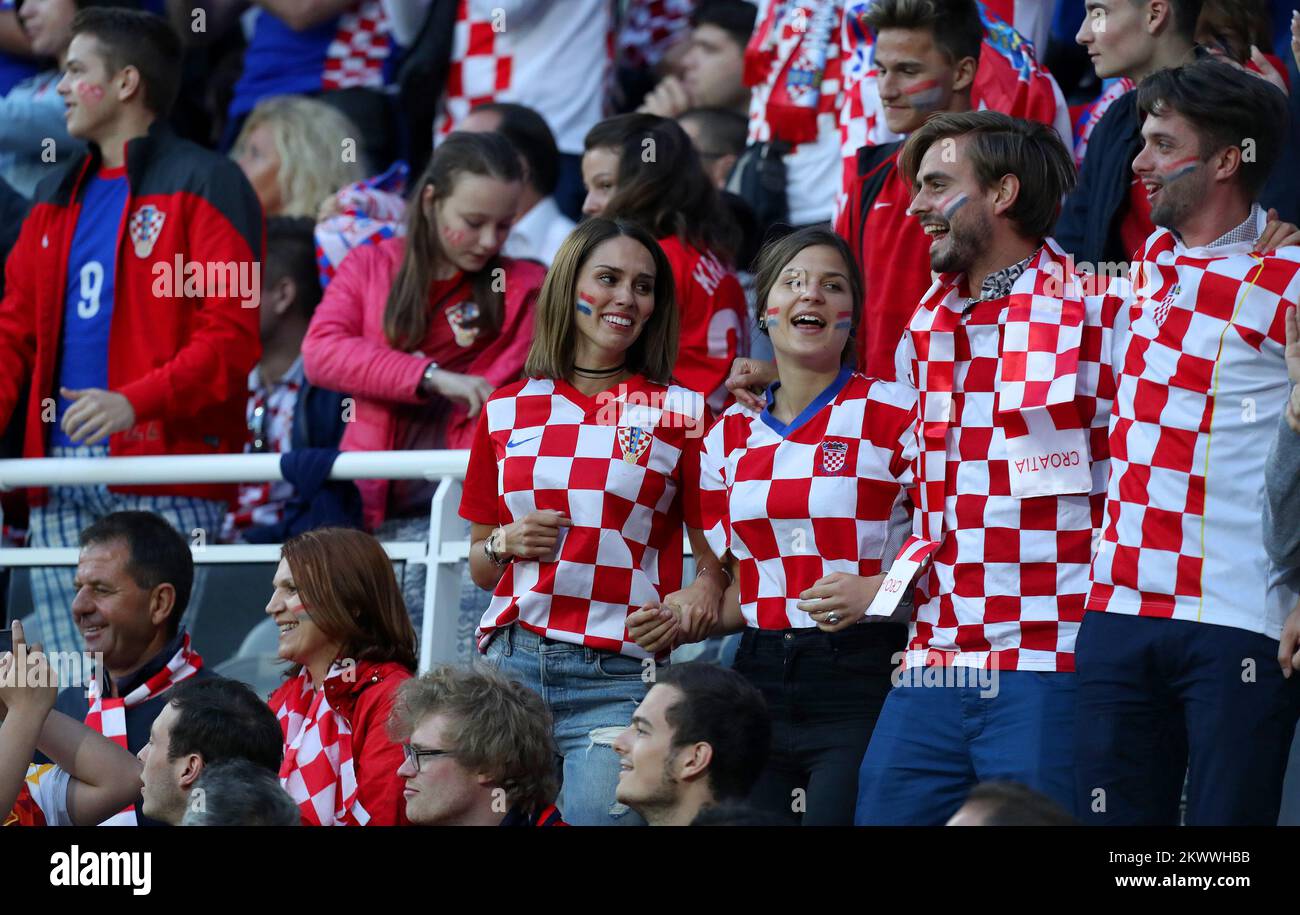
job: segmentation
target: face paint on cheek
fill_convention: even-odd
[[[585,294],[580,294],[575,306],[576,310],[581,314],[590,316],[594,313],[595,303],[585,296]]]
[[[1198,157],[1193,156],[1172,163],[1169,168],[1159,179],[1166,185],[1183,177],[1194,171],[1200,166],[1201,162]]]
[[[78,96],[83,102],[91,104],[98,104],[104,97],[104,90],[102,86],[80,82],[76,85],[76,91]]]
[[[963,207],[968,202],[969,198],[966,194],[962,193],[944,202],[941,206],[941,211],[945,219],[950,222],[957,211]]]
[[[852,311],[849,310],[837,312],[835,329],[851,329],[852,321]]]
[[[930,111],[937,110],[943,103],[943,91],[942,86],[938,80],[927,80],[903,90],[908,99],[909,104],[918,111]]]
[[[447,228],[443,228],[441,233],[444,240],[448,246],[455,248],[461,247],[465,243],[466,234],[463,230]]]

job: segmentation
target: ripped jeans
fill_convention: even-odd
[[[554,734],[563,762],[563,779],[558,805],[565,823],[577,826],[600,825],[645,825],[642,817],[614,800],[620,765],[612,746],[617,735],[629,725],[633,712],[649,688],[642,678],[644,667],[639,659],[541,637],[515,624],[497,633],[486,650],[487,661],[507,676],[540,694],[554,717]]]

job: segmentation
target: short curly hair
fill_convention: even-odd
[[[557,753],[551,714],[540,696],[482,663],[471,668],[445,665],[403,683],[398,692],[388,730],[395,741],[406,741],[425,718],[438,713],[448,719],[447,739],[457,761],[466,768],[485,773],[506,792],[509,804],[532,814],[553,802],[558,793]]]

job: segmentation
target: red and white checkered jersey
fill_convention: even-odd
[[[490,101],[521,103],[541,113],[553,132],[560,152],[580,155],[586,132],[602,118],[606,84],[611,67],[615,18],[612,0],[567,0],[547,3],[505,4],[498,0],[460,0],[443,105],[435,122],[435,139],[449,133],[476,106]]]
[[[691,15],[695,6],[695,0],[628,0],[617,42],[618,53],[623,62],[630,66],[650,68],[657,66],[669,48],[689,32]]]
[[[335,35],[327,49],[322,77],[322,89],[329,90],[359,87],[379,88],[384,85],[383,68],[393,50],[387,15],[380,0],[364,0],[340,16]]]
[[[1050,272],[1032,265],[1016,281],[1009,296],[971,302],[962,278],[942,276],[915,313],[899,347],[897,377],[914,384],[919,390],[916,538],[937,545],[917,581],[916,604],[906,662],[909,667],[935,663],[1009,670],[1072,671],[1074,640],[1083,614],[1095,528],[1100,526],[1107,475],[1107,429],[1114,384],[1109,362],[1112,315],[1119,303],[1112,297],[1089,296],[1078,298],[1083,313],[1069,353],[1052,353],[1058,342],[1033,339],[1044,335],[1029,322],[1029,355],[1006,329],[1016,301],[1041,302],[1052,297]],[[1046,414],[1059,422],[1067,410],[1089,465],[1081,487],[1058,486],[1058,494],[1013,494],[1013,478],[1026,481],[1056,457],[1047,445],[1040,458],[1033,448],[1037,416],[1002,408],[1009,399],[1046,404]],[[1013,381],[1024,364],[1033,375],[1043,355],[1057,360],[1057,369],[1067,365],[1074,393],[1068,403],[1054,404],[1052,391]],[[1044,248],[1062,259],[1061,251],[1051,242]],[[1041,251],[1033,265],[1044,265],[1046,254]]]
[[[1095,557],[1088,609],[1233,626],[1277,638],[1297,596],[1270,564],[1262,544],[1264,461],[1289,392],[1284,356],[1284,312],[1300,298],[1300,248],[1286,247],[1267,257],[1252,253],[1253,242],[1188,249],[1171,232],[1162,228],[1151,235],[1135,266],[1133,287],[1116,334],[1117,395],[1110,433],[1112,464],[1103,537]]]
[[[905,489],[911,485],[916,436],[914,431],[916,392],[907,385],[870,379],[847,369],[789,425],[782,424],[767,410],[758,415],[737,404],[728,409],[705,437],[700,479],[703,513],[709,545],[719,557],[727,550],[738,560],[741,609],[748,626],[766,629],[806,628],[817,625],[808,613],[798,609],[799,595],[824,576],[838,571],[861,576],[875,576],[893,558],[911,527],[911,512]]]
[[[573,525],[562,529],[554,559],[542,561],[517,559],[508,564],[476,633],[480,650],[485,650],[495,630],[515,622],[548,638],[643,658],[649,656],[627,636],[626,616],[648,602],[661,599],[681,587],[683,523],[699,529],[699,454],[707,417],[703,396],[676,385],[658,385],[637,376],[591,398],[562,380],[528,379],[500,389],[488,400],[472,447],[460,514],[474,524],[507,524],[537,510],[564,511]]]
[[[991,109],[1053,126],[1069,148],[1071,141],[1071,124],[1068,106],[1054,78],[1037,60],[1034,46],[1019,32],[987,7],[987,3],[978,3],[986,30],[972,93],[972,106],[978,110]],[[879,145],[903,138],[888,129],[879,92],[873,55],[874,37],[861,18],[875,0],[847,0],[841,35],[842,73],[844,100],[838,108],[842,159],[842,187],[835,210],[838,214],[856,173],[856,151],[864,145]]]

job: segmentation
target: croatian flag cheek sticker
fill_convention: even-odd
[[[453,248],[462,246],[465,241],[467,233],[462,230],[445,227],[442,230],[442,235],[445,242]]]
[[[846,310],[837,312],[835,328],[846,330],[851,329],[852,320],[852,310]]]
[[[595,303],[584,294],[580,294],[578,298],[575,306],[578,313],[590,316],[594,314]]]
[[[76,85],[76,91],[79,98],[84,102],[92,104],[97,104],[102,100],[105,94],[102,86],[80,82]]]

